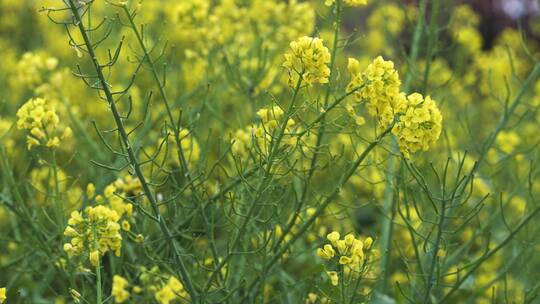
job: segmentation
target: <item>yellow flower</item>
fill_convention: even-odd
[[[69,243],[64,244],[64,251],[71,257],[87,254],[92,265],[96,266],[100,258],[108,251],[112,251],[118,256],[120,255],[122,240],[120,233],[119,215],[112,209],[102,205],[94,207],[87,207],[84,211],[84,217],[79,211],[73,211],[68,221],[68,225],[64,231],[64,235],[71,238]]]
[[[364,242],[364,246],[366,250],[369,250],[371,247],[373,243],[373,239],[371,237],[367,237]]]
[[[364,6],[367,5],[367,0],[344,0],[344,4],[347,6],[354,7]],[[328,6],[332,6],[335,2],[335,0],[325,0],[325,5]]]
[[[198,142],[190,131],[186,129],[181,129],[179,133],[180,144],[182,148],[186,161],[190,164],[194,164],[199,160],[200,156],[200,148]]]
[[[369,29],[373,32],[380,32],[385,36],[392,35],[396,35],[402,31],[405,25],[406,17],[404,10],[398,5],[393,3],[388,3],[383,5],[379,5],[369,16],[367,22]],[[387,43],[384,45],[388,47]]]
[[[29,130],[27,137],[27,145],[28,149],[42,145],[51,148],[57,148],[60,144],[60,140],[69,137],[71,133],[71,129],[68,127],[61,127],[60,120],[54,108],[50,107],[46,100],[41,98],[37,98],[35,99],[31,99],[21,106],[17,112],[17,128],[23,130]]]
[[[339,260],[339,263],[342,265],[346,265],[351,263],[352,262],[352,258],[347,256],[341,256]]]
[[[88,198],[90,198],[94,197],[95,193],[95,187],[93,183],[89,183],[86,188],[86,194]]]
[[[0,304],[5,302],[6,298],[7,300],[6,293],[6,288],[0,288]]]
[[[354,268],[356,274],[359,271],[363,271],[365,256],[364,250],[367,251],[372,244],[372,239],[368,237],[366,240],[366,247],[361,240],[356,238],[353,234],[348,234],[342,239],[340,239],[340,234],[336,231],[327,234],[327,239],[334,245],[336,249],[331,245],[329,244],[324,245],[323,248],[317,248],[317,255],[326,260],[332,260],[336,258],[333,262],[336,262],[341,265],[346,265],[347,267],[343,269],[345,274],[350,273]],[[338,281],[338,273],[334,271],[326,271],[334,283]]]
[[[400,148],[405,157],[409,157],[411,153],[421,150],[427,150],[440,136],[442,128],[442,116],[434,101],[428,95],[425,99],[420,93],[414,93],[407,96],[406,103],[406,107],[403,111],[398,121],[391,131],[397,137]]]
[[[287,70],[289,74],[289,85],[295,87],[301,76],[301,81],[311,85],[318,83],[323,84],[328,82],[328,78],[330,74],[330,68],[327,66],[330,62],[331,56],[329,51],[323,44],[323,40],[319,38],[304,36],[290,43],[290,50],[284,55],[285,59],[283,65]]]
[[[404,106],[404,97],[400,91],[401,81],[392,61],[386,61],[379,55],[365,70],[361,71],[359,62],[353,58],[349,58],[348,69],[351,76],[351,80],[347,87],[347,93],[353,93],[357,100],[361,102],[365,102],[370,115],[378,118],[381,128],[385,128],[393,122],[395,114],[401,110]],[[353,114],[352,105],[348,112]]]
[[[340,238],[340,233],[335,231],[330,233],[327,235],[327,239],[333,244],[336,245],[337,242]]]
[[[128,285],[128,281],[124,278],[123,277],[118,275],[114,275],[113,278],[112,288],[111,295],[112,296],[114,297],[115,303],[122,303],[129,299],[130,294],[129,293],[126,289]]]
[[[188,295],[184,288],[183,284],[175,277],[171,276],[166,284],[161,287],[161,289],[157,290],[154,295],[156,300],[161,304],[167,304],[174,300],[187,297]]]
[[[328,271],[326,272],[330,279],[333,286],[337,286],[339,282],[339,277],[337,272],[335,271]]]
[[[175,299],[176,299],[176,296],[174,292],[170,286],[166,285],[164,287],[155,293],[155,299],[161,304],[168,304]]]
[[[130,231],[130,229],[131,227],[129,222],[125,220],[123,221],[122,222],[122,229],[125,231]]]
[[[69,292],[75,303],[80,303],[81,295],[77,290],[71,288],[70,287]]]
[[[328,260],[330,260],[335,255],[335,251],[332,246],[333,245],[327,244],[322,248],[318,248],[317,251],[317,255],[322,258]]]
[[[507,154],[511,154],[515,149],[521,142],[521,138],[520,137],[516,132],[512,131],[501,131],[497,137],[496,142],[500,149],[502,151]]]
[[[91,252],[90,253],[89,258],[90,262],[93,266],[97,266],[99,262],[100,257],[99,252],[100,251],[95,250]]]
[[[175,293],[176,294],[183,297],[187,296],[187,293],[185,292],[183,284],[176,278],[176,277],[172,276],[169,278],[168,285]]]
[[[271,121],[276,121],[280,119],[283,115],[284,113],[282,109],[278,106],[275,106],[271,108],[263,108],[257,111],[257,115],[261,120],[263,123],[267,123]]]

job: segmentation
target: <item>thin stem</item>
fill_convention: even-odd
[[[73,0],[68,0],[69,7],[76,21],[77,26],[86,46],[90,58],[95,69],[100,83],[101,89],[104,93],[114,119],[123,144],[128,154],[128,158],[141,184],[144,193],[148,199],[158,220],[160,228],[168,241],[169,245],[173,251],[179,267],[181,276],[186,286],[186,290],[190,295],[193,302],[198,303],[198,297],[190,278],[181,256],[179,247],[170,232],[160,212],[154,195],[151,191],[142,171],[136,155],[134,151],[121,117],[117,109],[111,92],[102,70],[102,68],[98,60],[91,42],[84,25],[78,9]]]
[[[346,185],[348,181],[372,150],[381,142],[384,137],[390,133],[395,123],[393,123],[374,140],[370,143],[347,170],[343,174],[334,188],[331,192],[322,202],[313,213],[298,229],[296,233],[292,235],[291,239],[280,248],[263,267],[262,273],[267,273],[270,269],[293,244],[306,232],[319,216],[323,213],[326,208],[335,198],[340,192],[342,188]],[[261,278],[262,277],[258,276],[250,285],[248,289],[248,295],[253,290]]]
[[[446,207],[446,201],[443,197],[441,209],[439,215],[439,220],[437,228],[437,233],[434,245],[432,249],[431,262],[428,269],[429,272],[427,280],[427,285],[424,297],[424,303],[430,303],[430,295],[432,287],[434,282],[433,278],[435,271],[436,265],[438,258],[438,253],[444,230],[444,224],[446,213],[445,215]]]
[[[274,158],[278,150],[286,130],[287,124],[293,112],[294,106],[300,91],[303,78],[302,77],[303,73],[300,73],[299,78],[295,87],[292,99],[287,110],[284,118],[279,128],[277,136],[272,138],[268,157],[266,163],[266,167],[264,171],[264,174],[256,189],[255,194],[252,199],[247,213],[244,218],[237,233],[236,233],[234,237],[228,253],[217,266],[210,276],[205,286],[204,290],[207,291],[210,287],[215,277],[221,270],[232,256],[232,253],[238,245],[247,227],[247,225],[256,209],[258,205],[257,203],[260,199],[268,181],[272,175],[271,173],[274,163]]]
[[[394,157],[389,157],[386,168],[385,185],[383,204],[383,211],[385,216],[383,218],[381,238],[381,277],[379,282],[376,287],[379,292],[383,292],[387,290],[388,271],[391,252],[391,243],[393,231],[394,205],[394,200],[393,183],[395,178],[396,166],[396,161]],[[420,12],[413,36],[411,51],[408,61],[408,71],[405,77],[403,88],[404,93],[409,93],[413,72],[413,66],[417,59],[418,55],[424,22],[425,13],[427,1],[423,0],[420,3]],[[397,142],[393,139],[390,151],[394,152],[398,150]]]
[[[432,60],[435,52],[434,51],[435,45],[438,39],[438,30],[437,25],[439,10],[439,0],[432,0],[431,12],[430,21],[429,32],[427,44],[426,64],[424,72],[423,83],[421,92],[425,94],[427,89],[429,78]]]
[[[99,247],[96,229],[95,225],[93,226],[94,244],[95,250],[98,250],[98,257],[96,267],[96,302],[97,304],[101,304],[102,302],[102,292],[101,271],[101,257],[99,253]]]
[[[472,274],[481,266],[481,264],[487,260],[507,245],[510,241],[514,239],[516,235],[520,230],[526,226],[528,222],[536,216],[540,211],[540,207],[536,207],[527,217],[523,219],[511,233],[497,246],[471,263],[475,265],[462,277],[461,277],[451,289],[438,303],[441,304],[447,301]]]
[[[331,55],[330,74],[330,80],[327,86],[324,104],[324,112],[319,114],[316,118],[310,125],[313,126],[319,122],[322,122],[319,133],[317,135],[316,144],[316,148],[321,146],[326,127],[324,123],[327,114],[342,101],[353,93],[356,89],[352,92],[349,92],[343,96],[336,99],[329,107],[328,105],[333,78],[339,38],[339,32],[341,25],[341,15],[342,11],[341,8],[342,0],[335,1],[335,26],[333,46]],[[307,178],[304,182],[304,188],[303,186],[301,197],[289,222],[282,234],[275,243],[272,251],[277,250],[288,234],[291,231],[299,216],[307,196],[307,192],[311,178],[312,178],[316,168],[319,154],[315,151],[311,160]],[[309,128],[297,134],[299,137],[303,136],[309,129]]]

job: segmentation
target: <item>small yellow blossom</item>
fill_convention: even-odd
[[[499,147],[501,151],[507,154],[511,154],[515,149],[521,142],[521,138],[520,137],[516,132],[512,131],[504,131],[504,130],[499,133],[497,137],[496,142]]]
[[[335,255],[335,251],[332,246],[333,245],[327,244],[322,248],[318,248],[317,251],[317,255],[322,258],[328,260],[330,260]]]
[[[75,303],[81,303],[81,295],[77,290],[70,288],[69,291],[70,294]]]
[[[154,295],[156,300],[161,304],[169,304],[170,302],[180,298],[184,298],[187,297],[187,293],[184,289],[183,285],[175,276],[171,276],[166,284],[156,291]]]
[[[60,120],[54,108],[50,107],[47,103],[45,99],[39,98],[31,99],[24,104],[17,112],[18,119],[17,124],[18,129],[30,130],[27,136],[27,145],[28,149],[38,146],[45,146],[49,148],[57,148],[60,144],[60,140],[71,136],[71,130],[67,127],[61,127]]]
[[[0,288],[0,304],[5,302],[6,298],[7,300],[6,293],[6,288]]]
[[[344,4],[347,6],[352,7],[356,7],[363,6],[367,5],[367,0],[344,0]],[[331,6],[337,1],[335,0],[325,0],[325,5],[327,6]]]
[[[95,196],[95,187],[93,183],[89,183],[86,188],[86,194],[88,198],[91,198]]]
[[[130,223],[126,220],[123,220],[121,225],[123,230],[126,231],[130,231],[131,227]]]
[[[335,271],[328,271],[326,272],[331,281],[331,283],[333,286],[337,286],[339,282],[339,277],[337,272]]]
[[[90,253],[89,258],[90,262],[93,266],[97,266],[99,262],[100,257],[99,252],[100,251],[95,250],[91,252]]]
[[[128,300],[130,295],[126,288],[129,285],[127,280],[121,276],[117,275],[114,275],[113,279],[111,295],[114,297],[115,303],[123,303]]]
[[[335,231],[330,233],[327,235],[327,239],[333,244],[336,245],[337,242],[340,238],[340,233]]]

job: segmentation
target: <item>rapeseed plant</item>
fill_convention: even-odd
[[[26,1],[0,0],[0,93],[0,159],[0,287],[0,303],[508,303],[537,303],[540,290],[537,272],[538,228],[533,224],[540,210],[536,197],[540,194],[538,134],[540,120],[539,22],[533,18],[505,28],[491,40],[480,30],[486,22],[471,5],[450,1],[282,0],[145,0],[61,0]]]

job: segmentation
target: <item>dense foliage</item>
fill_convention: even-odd
[[[478,29],[480,18],[470,6],[453,1],[433,0],[407,5],[400,1],[338,0],[126,0],[0,0],[0,288],[1,303],[538,303],[540,227],[534,224],[540,209],[540,80],[540,45],[533,37],[540,32],[540,23],[533,20],[525,27],[507,28],[488,46]]]

